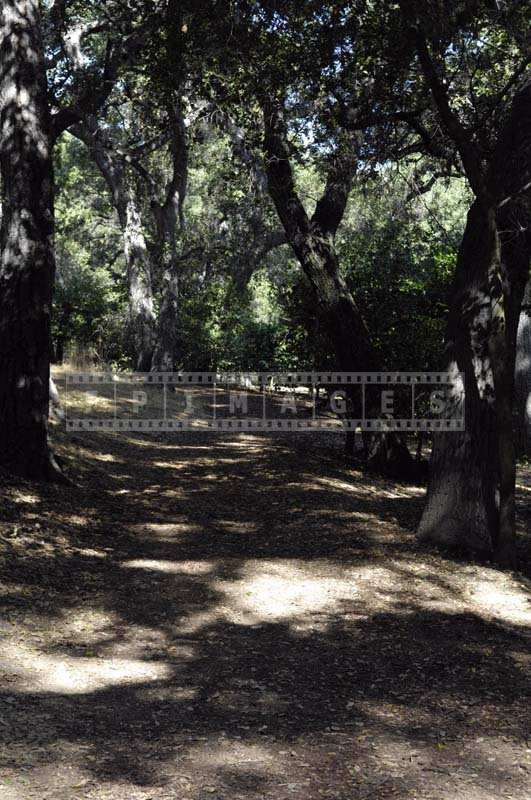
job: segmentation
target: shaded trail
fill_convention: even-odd
[[[412,534],[423,501],[421,489],[369,478],[343,464],[338,442],[326,435],[285,437],[197,435],[164,440],[96,434],[62,441],[61,454],[75,463],[81,489],[1,482],[2,644],[0,659],[0,796],[5,800],[37,798],[107,800],[237,798],[357,800],[363,798],[526,798],[531,790],[528,719],[530,612],[525,580],[418,546]],[[529,476],[521,476],[519,527],[529,526]]]

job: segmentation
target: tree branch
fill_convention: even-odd
[[[79,85],[83,87],[72,103],[58,110],[52,117],[51,135],[53,142],[73,124],[80,123],[90,115],[94,115],[105,104],[116,84],[121,69],[134,60],[145,43],[146,33],[146,26],[141,26],[118,42],[108,39],[106,49],[104,62],[102,66],[102,76],[95,85],[94,80],[79,80]],[[75,72],[83,74],[82,64]],[[95,27],[91,26],[89,31],[94,32]],[[74,53],[79,67],[80,61]],[[59,102],[54,104],[60,106]]]
[[[480,202],[490,204],[490,200],[485,171],[478,151],[473,142],[473,135],[462,123],[451,107],[446,87],[438,75],[437,70],[429,52],[426,39],[418,28],[415,32],[419,62],[447,133],[455,143],[461,157],[464,169],[473,191]]]
[[[339,143],[336,151],[333,155],[327,177],[324,193],[317,203],[311,222],[313,227],[317,227],[325,236],[334,236],[343,218],[357,167],[357,158],[355,145],[352,135]]]
[[[264,144],[265,160],[269,191],[285,230],[287,238],[292,244],[300,238],[301,234],[308,235],[312,232],[310,221],[296,190],[287,142],[287,133],[282,106],[278,103],[268,98],[263,101],[264,133]]]

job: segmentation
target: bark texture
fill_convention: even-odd
[[[471,206],[458,259],[456,278],[451,296],[447,340],[448,368],[464,373],[466,433],[439,434],[434,443],[426,507],[418,531],[421,538],[493,553],[502,564],[512,564],[514,559],[514,506],[515,460],[513,425],[513,403],[517,329],[525,284],[529,273],[530,240],[529,225],[531,158],[531,84],[527,81],[516,95],[505,126],[501,132],[488,174],[488,203],[483,196]],[[451,400],[457,408],[464,398],[455,396]]]
[[[0,282],[0,464],[14,473],[37,479],[59,478],[61,474],[48,446],[47,429],[49,397],[50,325],[54,272],[53,227],[53,170],[51,153],[50,122],[38,0],[4,0],[0,12],[0,167],[2,182],[2,208]]]
[[[517,353],[516,358],[515,381],[516,446],[518,455],[531,456],[531,280],[527,285],[519,321],[517,337]]]
[[[155,318],[149,258],[142,223],[140,210],[133,192],[130,188],[121,199],[118,211],[124,238],[124,250],[129,290],[129,326],[134,346],[136,361],[136,370],[149,372],[155,343]]]
[[[457,271],[451,298],[447,337],[448,369],[464,373],[464,387],[458,387],[447,399],[447,416],[461,415],[466,396],[465,416],[466,432],[451,432],[435,436],[431,463],[427,502],[418,531],[419,537],[439,542],[449,546],[466,546],[482,551],[491,551],[497,524],[495,493],[498,477],[495,431],[494,380],[488,357],[488,335],[491,308],[487,269],[490,251],[483,214],[476,202],[470,210],[458,258]]]
[[[178,231],[184,229],[184,203],[187,189],[188,171],[188,155],[185,126],[180,99],[172,107],[168,108],[168,121],[171,132],[170,146],[172,161],[172,175],[167,187],[165,201],[159,205],[154,198],[152,203],[163,253],[163,263],[161,302],[151,369],[155,371],[172,371],[179,359],[179,319],[180,313],[179,290],[179,262],[177,242]]]

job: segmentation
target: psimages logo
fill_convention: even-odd
[[[423,373],[401,372],[355,373],[326,370],[321,372],[181,372],[149,373],[72,373],[65,377],[65,423],[69,430],[162,431],[291,431],[295,432],[360,430],[365,431],[458,431],[464,429],[464,385],[461,373]]]

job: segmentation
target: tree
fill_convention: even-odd
[[[49,446],[47,434],[51,306],[55,266],[53,244],[53,172],[51,118],[47,100],[47,89],[39,5],[38,0],[6,0],[0,12],[0,167],[2,182],[2,209],[0,283],[0,464],[13,472],[37,479],[59,479],[61,473]]]
[[[420,537],[494,553],[501,563],[514,564],[514,502],[515,468],[513,425],[513,399],[516,333],[523,291],[529,271],[529,177],[531,150],[526,132],[529,128],[529,53],[523,30],[525,12],[520,2],[491,5],[480,1],[452,6],[435,2],[384,3],[378,13],[365,9],[359,19],[356,51],[371,79],[364,82],[351,77],[338,87],[330,112],[351,130],[361,130],[381,155],[411,163],[432,181],[457,172],[465,175],[475,198],[468,217],[449,306],[451,310],[446,338],[448,367],[465,375],[466,433],[437,435],[433,454],[427,503],[419,528]],[[457,407],[462,399],[458,391],[453,400]]]
[[[530,240],[526,228],[529,211],[531,167],[531,150],[528,137],[531,124],[531,75],[523,79],[512,101],[507,115],[500,114],[498,132],[487,158],[473,133],[452,106],[444,76],[443,59],[435,60],[421,24],[416,19],[413,30],[419,65],[441,124],[458,151],[463,168],[476,199],[470,210],[458,260],[447,337],[449,369],[458,368],[465,376],[466,415],[467,431],[461,436],[446,434],[437,437],[434,448],[427,503],[419,528],[419,536],[451,544],[467,545],[493,553],[502,564],[514,564],[515,488],[515,452],[513,428],[513,406],[516,335],[524,289],[529,274]],[[439,48],[443,47],[442,37],[437,42]]]
[[[54,275],[54,195],[52,149],[56,138],[73,123],[78,122],[105,102],[124,63],[129,63],[146,37],[145,29],[140,33],[111,3],[89,11],[104,12],[110,4],[117,14],[116,27],[125,27],[119,40],[112,40],[110,19],[104,14],[105,21],[79,20],[75,7],[70,20],[66,3],[58,2],[46,7],[47,19],[44,27],[39,2],[32,0],[10,0],[2,5],[0,20],[1,43],[0,48],[0,165],[3,199],[0,275],[2,294],[0,301],[0,368],[4,371],[0,392],[0,463],[15,472],[42,479],[62,479],[61,473],[48,445],[47,424],[49,397],[50,324]],[[102,57],[84,58],[80,42],[101,34],[108,35]],[[46,43],[48,62],[44,56],[43,28],[51,35]]]
[[[517,454],[531,456],[531,280],[527,285],[519,321],[517,337],[517,349],[515,379],[516,434]]]
[[[85,143],[107,184],[122,232],[127,282],[129,293],[129,309],[128,328],[133,342],[137,370],[146,371],[150,370],[155,344],[155,328],[156,324],[151,279],[151,267],[143,228],[141,211],[130,176],[127,162],[123,154],[117,151],[108,133],[102,130],[94,117],[89,115],[86,120],[71,126],[71,132]]]
[[[167,108],[167,123],[170,135],[171,175],[165,190],[165,196],[162,202],[157,201],[154,190],[151,205],[156,221],[156,227],[162,247],[164,263],[162,278],[162,289],[156,341],[151,367],[155,371],[173,370],[178,358],[178,333],[180,310],[179,264],[177,234],[184,229],[184,204],[187,190],[188,174],[188,147],[185,123],[182,107],[182,99],[179,95]],[[168,249],[168,255],[164,254],[165,245]]]
[[[295,188],[287,141],[287,127],[283,118],[283,110],[280,103],[266,99],[264,103],[264,153],[270,193],[286,236],[313,290],[320,314],[334,347],[339,370],[373,370],[378,368],[368,329],[340,274],[338,261],[333,242],[338,227],[344,214],[356,166],[356,158],[352,141],[345,144],[334,153],[329,168],[325,190],[318,202],[313,216],[309,218]]]

